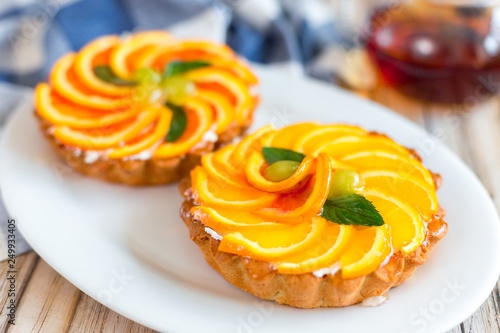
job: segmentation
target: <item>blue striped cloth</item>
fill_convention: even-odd
[[[126,32],[153,29],[167,29],[178,37],[199,37],[227,43],[236,51],[251,61],[281,66],[299,73],[304,72],[318,76],[331,77],[331,68],[320,60],[340,39],[334,24],[334,11],[330,0],[228,0],[222,1],[190,0],[1,0],[0,5],[0,83],[0,129],[8,114],[25,98],[30,98],[31,90],[26,88],[46,79],[53,64],[61,56],[71,50],[77,50],[96,37],[107,34],[121,34]],[[0,202],[0,232],[6,232],[7,213]],[[29,246],[18,240],[17,254],[27,251]],[[5,259],[4,252],[6,247],[0,234],[0,259]]]

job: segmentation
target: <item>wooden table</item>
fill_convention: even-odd
[[[60,332],[68,330],[74,332],[154,332],[108,309],[80,291],[56,272],[34,253],[30,252],[17,258],[18,279],[17,283],[18,297],[17,322],[15,326],[8,325],[6,315],[0,315],[0,330],[11,332]],[[500,209],[500,97],[495,97],[474,107],[470,112],[440,107],[413,101],[386,87],[382,87],[364,96],[393,109],[419,124],[438,137],[461,157],[471,168],[485,185],[495,203],[496,207]],[[496,288],[482,306],[469,318],[449,332],[485,332],[489,333],[500,332],[500,296],[498,282]],[[2,314],[6,307],[7,293],[8,286],[3,278],[0,287],[0,305]],[[6,276],[7,265],[4,261],[0,266],[1,276]]]

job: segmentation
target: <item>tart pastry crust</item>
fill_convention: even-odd
[[[142,186],[166,184],[181,181],[195,167],[200,164],[200,160],[202,155],[209,152],[224,146],[245,133],[250,124],[250,120],[244,127],[235,127],[220,135],[217,142],[208,142],[194,151],[182,156],[164,159],[159,158],[139,159],[98,159],[91,163],[85,161],[84,152],[77,150],[77,148],[65,145],[61,143],[51,134],[49,129],[52,125],[35,113],[36,119],[38,120],[42,133],[46,137],[56,153],[72,168],[79,172],[95,178],[114,183],[120,183],[131,186]]]
[[[329,274],[319,278],[312,273],[298,274],[279,274],[272,263],[248,258],[218,250],[220,241],[215,239],[205,231],[205,227],[201,221],[195,219],[190,210],[195,204],[193,200],[189,195],[191,188],[186,188],[190,183],[190,179],[185,177],[180,186],[180,192],[186,198],[180,210],[180,215],[188,228],[191,240],[197,244],[210,266],[220,274],[228,282],[243,290],[264,300],[269,300],[299,308],[340,307],[352,305],[361,302],[366,298],[385,294],[390,288],[398,286],[411,276],[418,267],[425,263],[429,256],[432,249],[445,235],[447,231],[447,224],[442,218],[444,211],[440,210],[429,223],[426,239],[414,252],[407,256],[399,254],[393,254],[387,262],[372,273],[353,279],[343,279],[340,271],[333,275]]]

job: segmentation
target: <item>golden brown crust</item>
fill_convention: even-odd
[[[251,119],[244,127],[233,127],[221,135],[216,143],[209,142],[195,150],[183,156],[165,159],[150,159],[144,160],[122,159],[99,159],[92,163],[85,162],[84,154],[75,154],[76,148],[61,144],[48,130],[52,125],[38,115],[35,110],[35,115],[39,123],[43,134],[48,140],[54,149],[65,161],[69,166],[81,173],[103,180],[114,183],[120,183],[132,186],[157,185],[177,182],[187,175],[195,167],[200,164],[201,156],[208,152],[212,151],[229,143],[235,138],[243,134],[251,123]]]
[[[190,237],[199,247],[209,265],[230,283],[262,299],[275,301],[280,304],[285,304],[299,308],[340,307],[355,304],[369,297],[383,295],[391,288],[397,286],[412,275],[415,270],[427,260],[433,246],[446,234],[447,224],[442,220],[442,216],[436,215],[428,225],[428,231],[426,239],[419,248],[408,256],[404,256],[400,253],[393,254],[386,263],[375,271],[367,275],[352,279],[343,279],[340,271],[333,275],[318,277],[311,273],[301,274],[284,274],[278,273],[271,263],[252,259],[224,252],[218,250],[220,242],[207,233],[201,221],[195,219],[190,210],[195,204],[191,197],[190,178],[185,178],[180,184],[179,189],[185,200],[180,210],[180,214],[189,230]]]

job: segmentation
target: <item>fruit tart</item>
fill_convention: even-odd
[[[202,164],[191,171],[190,176],[181,181],[180,190],[185,198],[180,213],[189,230],[191,239],[199,246],[207,262],[230,283],[260,298],[301,308],[340,307],[362,302],[369,304],[384,298],[391,287],[397,286],[411,276],[415,269],[426,261],[433,246],[446,234],[447,225],[443,220],[444,210],[439,207],[435,192],[442,182],[440,176],[429,171],[423,166],[417,153],[396,143],[385,135],[346,125],[321,125],[314,123],[301,123],[276,130],[269,126],[261,129],[236,144],[232,144],[202,157]]]
[[[71,167],[85,174],[109,181],[134,185],[150,185],[174,182],[187,175],[194,166],[199,165],[201,155],[227,143],[243,133],[252,121],[252,113],[258,101],[254,88],[259,81],[243,60],[238,57],[229,47],[204,40],[178,40],[163,31],[148,31],[120,37],[115,35],[101,37],[84,46],[79,52],[67,54],[58,60],[51,73],[49,83],[41,83],[36,87],[35,102],[35,113],[45,135],[56,150]]]

